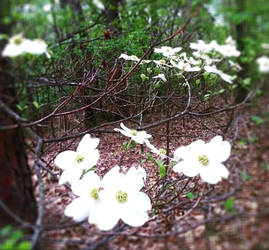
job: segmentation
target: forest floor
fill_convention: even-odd
[[[64,210],[74,197],[68,185],[59,185],[52,175],[43,170],[43,180],[45,185],[46,205],[45,222],[44,220],[46,249],[170,249],[225,249],[229,250],[250,249],[269,250],[269,125],[269,97],[264,94],[242,109],[235,111],[232,124],[224,138],[232,143],[232,154],[226,165],[230,172],[228,179],[221,182],[214,186],[206,185],[198,178],[193,178],[191,182],[169,170],[166,178],[154,187],[154,183],[158,178],[158,167],[146,160],[145,154],[141,154],[139,145],[129,153],[122,156],[123,152],[121,145],[125,138],[118,133],[92,134],[92,136],[100,138],[100,143],[98,147],[100,154],[100,159],[96,167],[96,171],[101,177],[113,166],[120,164],[125,172],[133,164],[137,165],[142,163],[147,172],[147,182],[145,188],[150,196],[156,201],[156,193],[169,182],[176,183],[176,191],[180,190],[185,185],[185,189],[175,201],[172,208],[165,205],[156,208],[150,212],[150,220],[142,228],[131,228],[120,222],[112,231],[106,232],[99,231],[94,225],[89,225],[87,221],[79,224],[64,216]],[[222,133],[231,113],[227,115],[220,114],[216,119],[205,117],[201,120],[187,119],[170,122],[170,138],[169,147],[171,156],[175,149],[181,145],[186,145],[199,138],[207,141],[218,133]],[[60,152],[67,149],[75,149],[81,139],[75,139],[47,148],[43,158],[52,172],[59,176],[60,171],[53,163],[55,156]],[[163,126],[147,131],[153,135],[152,143],[166,149],[166,125]],[[173,193],[168,190],[158,197],[158,202],[163,202]],[[195,199],[189,199],[185,194],[191,190],[195,195]],[[198,195],[203,186],[205,195],[200,199]],[[258,121],[252,116],[259,116],[262,120]],[[36,192],[38,199],[38,188]]]

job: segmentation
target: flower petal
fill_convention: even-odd
[[[231,152],[231,144],[227,141],[223,141],[222,137],[220,136],[216,136],[207,144],[209,155],[210,153],[210,158],[214,159],[217,162],[222,162],[226,161],[229,157]]]
[[[78,154],[74,151],[68,150],[63,152],[62,152],[57,155],[54,161],[55,165],[62,169],[67,169],[74,166],[75,164],[75,159],[77,155]]]
[[[83,221],[85,219],[89,216],[90,211],[90,207],[89,200],[81,198],[78,198],[74,200],[66,207],[65,212],[65,214],[66,216],[71,217],[77,222]]]
[[[130,205],[138,210],[147,211],[151,210],[152,207],[150,198],[149,198],[147,194],[143,192],[138,192],[130,194],[130,197],[128,197],[128,203],[130,203]]]
[[[77,152],[82,154],[86,154],[90,151],[91,151],[95,150],[99,143],[99,139],[97,138],[91,138],[91,135],[89,134],[85,134],[81,140],[77,148]]]
[[[144,210],[137,209],[130,204],[126,204],[124,207],[124,209],[121,209],[121,213],[120,215],[122,220],[127,224],[134,227],[138,227],[143,225],[144,223],[148,221],[149,217],[147,213],[148,212],[142,211]]]
[[[229,174],[228,170],[226,168],[223,164],[213,164],[215,165],[206,166],[208,167],[201,168],[200,175],[202,179],[206,182],[210,184],[215,184],[222,180],[221,179],[223,176],[223,178],[227,178]]]
[[[77,181],[80,177],[82,173],[83,172],[79,170],[81,169],[77,169],[73,168],[75,169],[70,169],[64,170],[59,179],[59,183],[60,185],[66,183],[64,182],[69,182],[71,184],[75,181]]]
[[[93,188],[95,188],[99,189],[101,182],[99,176],[93,172],[88,172],[83,176],[81,180],[78,180],[73,182],[71,187],[74,194],[81,197],[86,197],[90,198],[90,192],[91,192]]]
[[[185,175],[189,177],[193,177],[199,174],[200,170],[200,167],[195,164],[195,162],[187,161],[182,161],[178,163],[173,167],[173,171],[178,172],[176,173],[181,173],[181,172]]]
[[[120,218],[118,211],[115,206],[111,205],[107,203],[102,203],[98,205],[97,205],[91,209],[91,212],[89,216],[89,220],[88,220],[90,224],[94,224],[101,230],[110,230],[116,225]]]

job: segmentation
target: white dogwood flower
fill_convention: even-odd
[[[269,57],[265,56],[262,56],[257,59],[258,67],[259,71],[262,73],[269,73]]]
[[[131,138],[134,141],[140,144],[143,144],[145,141],[146,140],[152,137],[151,135],[146,133],[146,131],[138,131],[134,129],[130,129],[126,127],[123,123],[120,123],[120,125],[122,129],[114,128],[115,131],[119,132],[124,135]]]
[[[158,74],[158,75],[151,78],[156,79],[160,79],[164,82],[168,81],[167,80],[164,74]]]
[[[2,52],[2,56],[13,57],[27,53],[38,55],[45,53],[48,58],[50,58],[50,55],[47,50],[47,44],[41,39],[36,39],[32,40],[24,38],[22,34],[17,34],[9,39],[9,43],[7,44]]]
[[[137,56],[133,55],[129,56],[128,55],[123,53],[123,54],[120,55],[119,58],[123,58],[125,60],[135,61],[139,61],[140,60]]]
[[[115,166],[106,174],[102,180],[102,185],[103,189],[102,194],[102,198],[99,204],[91,209],[89,216],[89,223],[94,224],[101,230],[110,230],[115,226],[120,219],[127,224],[134,227],[142,226],[149,218],[147,211],[151,209],[151,202],[149,198],[145,193],[140,191],[144,184],[144,181],[141,174],[142,170],[138,170],[133,167],[125,174],[119,173],[119,167]]]
[[[82,174],[84,170],[88,170],[94,166],[95,166],[99,158],[99,153],[96,148],[99,143],[99,138],[91,138],[90,134],[86,134],[82,139],[79,144],[76,151],[69,150],[59,153],[56,157],[54,163],[60,168],[64,170],[59,180],[59,183],[62,184],[66,182],[70,182],[72,184],[76,180],[78,180]]]
[[[225,44],[226,45],[221,45],[216,48],[217,53],[218,52],[225,57],[236,57],[240,56],[241,52],[237,50],[235,45]]]
[[[182,60],[178,60],[180,61],[176,62],[172,60],[170,61],[171,63],[174,67],[179,69],[183,71],[189,72],[193,72],[200,71],[201,69],[200,67],[196,66],[192,67],[190,63],[185,62]]]
[[[181,160],[173,168],[173,170],[178,173],[182,173],[190,178],[199,174],[203,181],[211,184],[215,184],[219,182],[223,178],[228,178],[229,172],[225,166],[222,163],[228,159],[230,155],[231,147],[230,143],[227,141],[223,141],[222,136],[215,136],[208,144],[201,140],[198,140],[194,142],[187,146],[183,146],[178,148],[174,153],[174,157],[175,161]]]
[[[92,208],[99,204],[101,200],[101,181],[98,175],[93,172],[89,172],[85,174],[81,180],[77,180],[72,184],[71,188],[74,194],[78,196],[80,196],[79,197],[75,199],[66,207],[65,211],[65,215],[69,217],[71,217],[77,222],[83,221],[84,220],[89,217],[89,214]]]
[[[28,45],[30,41],[29,39],[25,39],[21,33],[16,35],[15,35],[9,39],[9,41],[7,45],[5,46],[3,51],[2,52],[2,56],[13,57],[23,54],[25,51],[25,46],[27,46]]]
[[[204,70],[210,73],[214,73],[219,75],[223,80],[231,84],[232,84],[232,82],[234,78],[234,77],[225,73],[220,70],[217,69],[215,65],[211,66],[206,65],[204,68]]]
[[[182,48],[180,47],[173,48],[168,46],[163,46],[160,48],[155,48],[154,51],[156,53],[161,53],[163,56],[168,57],[169,57],[169,58],[173,56],[178,52],[182,50]]]
[[[202,40],[198,40],[198,42],[196,43],[190,43],[190,48],[194,50],[201,51],[205,53],[208,53],[215,49],[219,46],[215,40],[212,41],[208,44],[207,44]]]

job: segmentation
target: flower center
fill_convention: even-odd
[[[84,159],[85,159],[83,155],[77,155],[75,159],[76,164],[77,163],[80,163],[84,161]]]
[[[137,136],[138,133],[137,130],[131,130],[131,133],[130,131],[131,135],[136,136]]]
[[[202,155],[198,156],[198,161],[204,166],[208,166],[209,164],[209,158],[205,155]]]
[[[127,202],[128,198],[128,194],[126,192],[119,190],[116,194],[116,200],[121,203],[123,203]]]
[[[24,40],[20,37],[18,37],[14,39],[14,43],[17,45],[20,45],[23,41]]]
[[[160,148],[159,151],[161,154],[166,155],[166,150],[162,148]]]
[[[165,62],[165,61],[166,60],[162,59],[158,61],[162,64],[166,63]]]
[[[90,193],[90,195],[93,199],[98,200],[99,198],[99,189],[95,188],[93,188]]]

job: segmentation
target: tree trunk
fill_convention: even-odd
[[[37,214],[37,209],[33,189],[30,169],[27,163],[27,158],[24,145],[24,138],[22,129],[14,129],[12,130],[0,130],[0,181],[1,185],[0,192],[0,200],[14,213],[24,220],[31,222],[35,221]],[[10,68],[9,59],[3,58],[0,55],[0,97],[5,103],[9,103],[9,107],[14,110],[16,106],[14,102],[15,90],[13,87],[13,79],[8,73]],[[14,220],[3,211],[0,206],[0,228],[8,224],[13,224]],[[7,114],[0,110],[0,126],[7,126],[16,122]],[[0,21],[4,16],[8,16],[9,12],[9,1],[0,1]],[[3,25],[3,22],[0,22],[0,30],[3,32],[10,30],[7,26]]]

